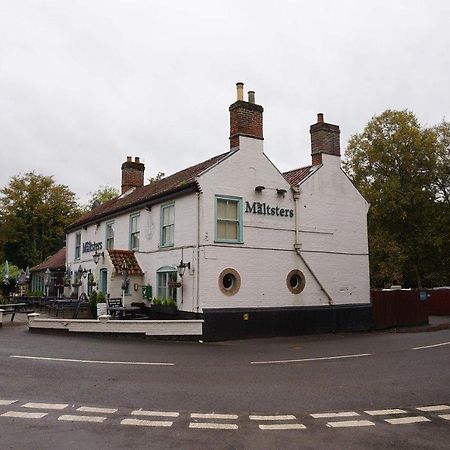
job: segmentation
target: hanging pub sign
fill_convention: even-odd
[[[102,242],[94,242],[88,241],[83,244],[82,251],[84,253],[94,252],[95,251],[102,250]]]

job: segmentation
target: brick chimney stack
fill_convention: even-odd
[[[317,115],[317,123],[310,126],[311,142],[312,165],[317,165],[322,164],[322,155],[323,153],[340,157],[340,130],[338,125],[329,124],[324,122],[324,116],[322,112]]]
[[[237,101],[229,107],[230,115],[230,150],[240,146],[239,138],[242,136],[263,140],[263,107],[259,105],[255,104],[255,91],[248,91],[248,101],[244,101],[243,89],[244,85],[240,82],[236,83],[237,91]]]
[[[140,162],[140,158],[136,156],[133,162],[131,156],[127,156],[127,161],[123,163],[121,167],[122,175],[122,179],[121,192],[122,194],[134,187],[142,187],[144,184],[144,172],[145,168],[144,164]]]

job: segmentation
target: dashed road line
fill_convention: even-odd
[[[384,415],[402,414],[407,413],[407,411],[400,409],[386,409],[382,410],[368,410],[364,411],[365,413],[373,416]]]
[[[8,412],[1,414],[0,417],[20,418],[33,419],[40,419],[48,415],[48,413],[38,412],[26,412],[12,411],[8,411]]]
[[[238,428],[238,424],[220,423],[196,422],[192,422],[189,424],[189,428],[202,429],[210,429],[231,430],[237,430]]]
[[[430,422],[430,419],[427,418],[423,416],[417,416],[413,417],[396,418],[388,419],[383,419],[387,422],[394,425],[407,424],[425,422]]]
[[[146,362],[124,361],[116,361],[94,360],[75,359],[61,358],[42,357],[36,356],[10,355],[11,358],[27,359],[36,360],[52,361],[67,362],[84,363],[99,364],[105,364],[128,365],[132,365],[155,366],[175,366],[175,363],[153,362]]]
[[[431,405],[433,406],[418,407],[415,409],[425,412],[430,412],[446,410],[450,409],[450,406],[448,405]]]
[[[346,417],[350,417],[359,416],[359,413],[353,411],[349,411],[347,412],[325,413],[321,413],[309,414],[314,418],[333,418]]]
[[[357,358],[366,356],[370,356],[373,354],[367,353],[359,354],[344,355],[324,357],[310,358],[301,359],[281,360],[265,361],[261,361],[251,362],[251,364],[285,364],[289,363],[308,362],[317,361],[334,360],[338,359]]]
[[[170,427],[173,425],[173,421],[153,421],[138,419],[124,419],[119,423],[122,425],[142,426],[153,427]]]
[[[269,421],[286,420],[294,420],[297,418],[293,415],[249,415],[249,419],[252,420],[265,421],[265,420]]]
[[[179,417],[180,413],[178,412],[173,412],[155,411],[151,411],[139,409],[140,410],[132,410],[131,415],[149,416],[164,417]]]
[[[106,417],[96,416],[71,415],[63,415],[59,417],[58,416],[58,421],[62,421],[81,422],[86,422],[103,423],[106,419]]]
[[[69,404],[51,403],[27,403],[21,406],[25,408],[40,409],[61,410],[66,408]]]
[[[445,414],[437,416],[439,417],[446,420],[450,420],[450,414]]]
[[[443,342],[445,343],[440,343],[431,345],[423,346],[412,348],[412,350],[416,350],[423,349],[433,348],[443,346],[450,345],[450,342]]]
[[[352,421],[342,421],[328,422],[325,426],[335,428],[350,427],[374,426],[375,424],[376,423],[366,420],[354,420]]]
[[[84,412],[88,412],[104,414],[112,414],[118,411],[118,409],[111,408],[107,408],[89,407],[84,406],[76,409],[77,411]]]
[[[191,413],[190,417],[194,419],[237,419],[239,415],[231,414],[227,414],[207,413]]]
[[[0,406],[8,406],[12,404],[17,402],[17,400],[0,400]]]
[[[290,423],[292,424],[260,424],[259,427],[262,430],[295,430],[302,429],[302,430],[307,428],[305,425],[301,424],[294,424]]]

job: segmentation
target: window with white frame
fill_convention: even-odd
[[[109,250],[114,249],[114,233],[113,222],[110,222],[106,224],[106,249]]]
[[[75,259],[79,259],[81,256],[81,232],[77,232],[75,236]]]
[[[175,207],[174,202],[170,204],[164,205],[161,206],[161,236],[160,243],[162,247],[170,246],[174,246],[174,238],[175,216]]]
[[[177,279],[177,269],[171,266],[161,267],[161,268],[157,270],[157,297],[162,300],[169,299],[173,299],[175,302],[177,298],[177,288],[169,286],[172,283],[176,283]]]
[[[130,250],[138,250],[139,248],[139,214],[135,214],[130,216]]]
[[[216,242],[242,243],[243,239],[242,222],[242,198],[238,197],[220,196],[216,196],[216,236],[215,238]]]

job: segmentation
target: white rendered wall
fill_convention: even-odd
[[[324,154],[322,167],[300,185],[299,230],[299,237],[302,255],[314,271],[327,291],[331,296],[334,304],[363,303],[370,303],[368,243],[367,232],[367,218],[368,204],[355,188],[341,169],[339,157]]]

